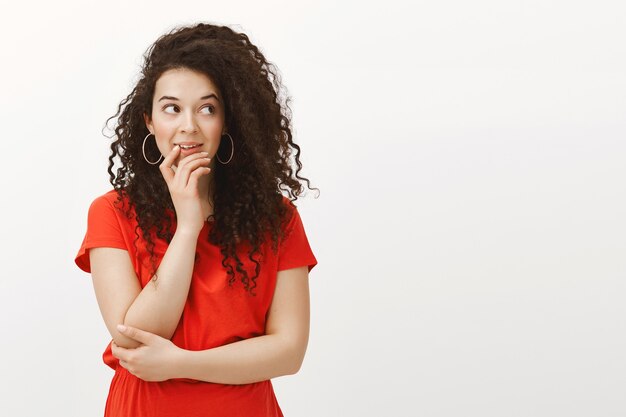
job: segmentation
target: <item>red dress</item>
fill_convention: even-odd
[[[261,270],[256,280],[255,297],[251,296],[238,278],[232,287],[228,285],[226,271],[221,264],[222,256],[218,247],[207,242],[207,234],[212,223],[206,222],[199,236],[196,250],[199,256],[194,268],[187,300],[179,323],[171,339],[178,347],[189,350],[204,350],[265,334],[265,318],[272,300],[278,271],[308,265],[309,272],[317,263],[306,236],[300,216],[296,208],[294,215],[286,227],[287,236],[280,242],[277,254],[272,253],[270,241],[263,245]],[[105,417],[212,417],[248,417],[283,416],[270,380],[247,384],[221,384],[183,378],[177,378],[159,382],[147,382],[135,376],[125,369],[112,354],[110,342],[103,353],[103,361],[115,371],[110,387],[105,410]],[[83,270],[90,273],[89,249],[95,247],[113,247],[127,250],[142,288],[150,281],[149,256],[139,230],[140,237],[134,246],[136,220],[133,212],[130,220],[114,203],[117,198],[116,190],[112,190],[94,199],[89,208],[87,230],[74,262]],[[155,242],[154,253],[157,266],[167,249],[167,242],[158,238]],[[255,266],[241,252],[239,257],[252,274]],[[126,197],[122,203],[129,204]]]

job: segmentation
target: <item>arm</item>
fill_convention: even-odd
[[[133,268],[128,252],[122,249],[102,247],[92,248],[89,253],[92,270],[92,277],[97,300],[106,325],[116,344],[123,347],[132,348],[138,347],[140,343],[119,333],[115,325],[122,323],[155,333],[165,338],[170,339],[178,324],[188,295],[194,263],[195,251],[199,232],[182,229],[177,229],[156,273],[157,279],[152,279],[142,290]]]
[[[211,349],[199,351],[182,350],[177,368],[180,373],[173,378],[187,378],[222,384],[246,384],[270,379],[279,376],[297,373],[303,361],[308,342],[310,321],[310,308],[308,278],[308,267],[304,266],[278,272],[275,291],[266,322],[266,335],[243,340]]]
[[[119,246],[92,248],[89,253],[93,281],[97,299],[107,327],[116,344],[123,347],[136,348],[141,344],[119,333],[116,326],[120,323],[145,330],[169,340],[177,327],[188,296],[194,264],[196,247],[199,233],[210,210],[210,202],[201,200],[198,189],[198,179],[210,173],[210,168],[206,167],[210,162],[207,152],[194,153],[184,157],[175,166],[175,160],[180,154],[180,146],[174,146],[159,167],[172,198],[176,216],[176,231],[153,278],[141,289],[128,253]],[[109,219],[109,224],[103,234],[109,236],[120,233],[120,228],[113,220],[112,205],[101,206],[104,200],[98,200],[100,211],[94,211],[90,208],[90,225],[95,226],[100,218]]]

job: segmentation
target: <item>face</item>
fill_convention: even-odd
[[[152,104],[152,112],[150,116],[144,114],[145,123],[150,132],[154,134],[157,146],[163,156],[167,156],[176,144],[182,145],[180,155],[173,164],[177,166],[181,159],[190,154],[203,151],[208,152],[211,161],[210,166],[215,165],[213,160],[219,146],[222,134],[226,132],[224,124],[225,118],[222,94],[209,77],[202,73],[187,69],[173,69],[164,72],[156,82],[155,91]],[[200,145],[191,149],[184,149],[185,145]]]

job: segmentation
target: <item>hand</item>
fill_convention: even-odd
[[[111,344],[113,355],[119,359],[120,365],[127,369],[130,373],[145,381],[162,381],[175,378],[177,370],[176,368],[182,354],[183,350],[172,343],[171,341],[160,336],[134,327],[126,326],[126,330],[121,330],[118,324],[118,329],[123,335],[133,339],[142,343],[142,345],[136,348],[129,349],[118,346],[114,341]]]
[[[197,152],[189,155],[183,158],[174,169],[172,167],[180,152],[180,147],[176,144],[171,152],[164,159],[159,168],[166,182],[175,208],[177,220],[177,228],[183,228],[199,232],[204,225],[205,220],[208,216],[210,212],[210,208],[204,197],[200,197],[198,189],[198,181],[201,176],[209,174],[211,169],[206,166],[211,162],[207,152]]]

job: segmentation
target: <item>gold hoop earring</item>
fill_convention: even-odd
[[[228,161],[224,162],[221,160],[217,152],[216,151],[216,156],[219,162],[224,165],[228,164],[232,159],[234,154],[234,143],[233,139],[231,135],[227,133],[225,133],[229,138],[231,142],[231,153],[229,158]]]
[[[156,162],[152,162],[147,159],[145,151],[145,147],[146,139],[149,137],[147,136],[153,135],[153,133],[149,133],[143,140],[142,149],[143,156],[147,163],[154,165],[159,163],[163,157],[162,153],[161,155],[160,153],[160,157]],[[155,142],[156,140],[156,135],[155,137]]]

